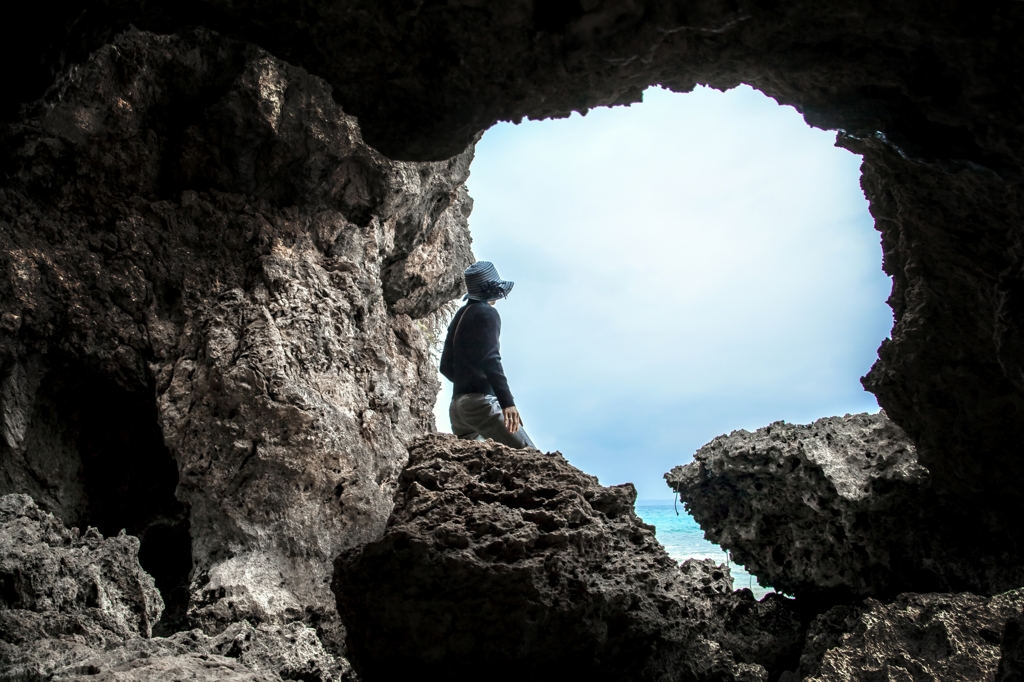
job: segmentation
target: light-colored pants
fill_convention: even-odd
[[[453,433],[461,439],[476,439],[480,440],[491,439],[514,448],[537,448],[522,427],[515,433],[510,433],[504,424],[504,416],[497,398],[492,395],[471,393],[453,396],[449,411]]]

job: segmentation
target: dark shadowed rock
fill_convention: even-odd
[[[1000,656],[996,678],[996,682],[1024,682],[1024,614],[1018,614],[1008,619],[1004,628],[1000,644]]]
[[[807,646],[801,660],[799,675],[809,682],[873,682],[877,680],[932,680],[939,682],[981,681],[994,679],[1000,659],[1000,639],[1006,622],[1024,606],[1024,591],[1017,590],[990,598],[967,594],[904,594],[886,605],[870,599],[862,606],[842,606],[833,608],[813,621],[807,635]]]
[[[989,594],[1024,583],[1024,567],[1006,560],[1007,547],[944,507],[947,500],[935,491],[928,472],[918,462],[916,449],[903,432],[882,413],[820,419],[807,427],[778,422],[752,433],[740,430],[717,438],[697,451],[691,464],[677,467],[665,476],[710,539],[731,551],[734,559],[766,584],[805,598],[832,601],[867,595],[893,596],[902,591],[953,591],[967,588]]]
[[[1021,138],[1013,113],[1022,103],[1014,78],[1023,58],[1016,41],[1023,13],[1014,3],[973,4],[955,1],[938,8],[927,2],[848,2],[728,3],[700,0],[684,3],[618,0],[588,2],[508,0],[502,3],[329,1],[312,0],[299,4],[264,0],[235,4],[210,0],[182,3],[171,0],[94,0],[83,5],[53,3],[30,9],[26,21],[2,29],[3,49],[21,57],[26,68],[10,76],[6,96],[10,104],[35,100],[69,62],[79,62],[129,24],[165,33],[200,24],[257,43],[275,55],[328,80],[340,102],[363,120],[372,144],[398,158],[445,158],[458,153],[494,121],[565,116],[576,110],[636,101],[647,84],[662,83],[683,92],[699,82],[727,88],[746,81],[804,112],[813,123],[871,137],[877,132],[909,153],[983,161],[987,157],[1019,153]]]
[[[800,624],[787,600],[775,595],[758,604],[747,590],[734,593],[727,569],[709,562],[689,562],[679,569],[632,509],[636,493],[631,484],[607,488],[566,463],[560,455],[431,435],[417,440],[410,450],[410,463],[400,478],[394,511],[382,539],[342,554],[336,562],[333,586],[347,630],[350,658],[367,679],[395,679],[415,675],[478,678],[482,669],[493,679],[593,679],[597,680],[766,679],[767,671],[792,665],[802,642]]]

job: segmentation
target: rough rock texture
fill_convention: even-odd
[[[0,679],[111,680],[194,679],[199,680],[303,680],[307,682],[338,682],[355,679],[347,661],[326,651],[315,630],[300,623],[252,626],[246,620],[231,625],[216,636],[208,636],[200,630],[180,632],[165,638],[131,638],[119,643],[109,638],[103,642],[82,638],[80,630],[70,628],[64,632],[42,632],[38,626],[4,642],[5,654],[0,664]],[[33,623],[52,623],[51,616]],[[26,634],[47,636],[34,640]],[[17,625],[22,626],[27,620],[21,619]]]
[[[423,320],[460,291],[462,270],[471,260],[466,217],[472,204],[464,188],[471,151],[440,163],[394,163],[365,145],[354,120],[333,103],[327,84],[255,48],[199,30],[168,38],[132,30],[63,75],[58,85],[22,122],[2,128],[0,206],[0,492],[27,492],[75,525],[102,524],[105,534],[125,528],[143,537],[155,525],[178,537],[174,582],[192,578],[188,622],[214,631],[233,621],[319,623],[325,634],[334,611],[328,581],[336,553],[379,536],[390,510],[391,494],[411,436],[432,429],[437,381]],[[170,558],[154,558],[154,574]]]
[[[137,561],[139,539],[125,534],[105,539],[94,528],[84,533],[66,527],[60,520],[38,508],[29,496],[15,494],[0,497],[0,633],[0,665],[9,666],[14,652],[12,640],[29,641],[61,633],[76,634],[79,638],[99,646],[136,637],[149,637],[163,609],[163,603],[151,577],[142,570]]]
[[[747,589],[734,593],[727,569],[709,562],[689,562],[680,569],[654,538],[653,528],[640,521],[633,510],[636,492],[631,484],[606,488],[565,462],[561,456],[438,435],[421,438],[410,448],[410,463],[400,478],[395,507],[382,540],[342,553],[336,562],[333,588],[347,629],[350,661],[366,679],[403,679],[409,676],[478,679],[483,669],[491,679],[594,679],[598,680],[761,679],[794,665],[802,642],[802,628],[789,600],[773,594],[758,604]]]
[[[1024,2],[794,2],[621,0],[477,1],[223,0],[45,0],[20,7],[21,19],[0,22],[0,53],[5,69],[0,141],[0,492],[24,492],[69,523],[114,535],[122,528],[141,539],[140,563],[152,572],[169,608],[155,629],[168,633],[194,622],[213,632],[241,619],[280,626],[301,618],[336,645],[339,638],[326,585],[331,557],[381,533],[408,438],[429,429],[435,384],[421,322],[458,291],[457,273],[470,259],[465,231],[467,147],[494,120],[565,115],[594,106],[634,101],[653,82],[684,92],[700,82],[726,88],[744,81],[799,109],[811,124],[839,130],[838,143],[864,156],[862,183],[882,237],[885,270],[893,277],[894,328],[864,384],[911,439],[943,517],[962,524],[935,541],[920,525],[928,505],[900,511],[900,490],[915,485],[913,470],[867,476],[871,494],[857,500],[793,456],[807,483],[840,521],[816,517],[823,549],[800,544],[815,559],[759,556],[818,591],[883,594],[902,589],[918,569],[929,587],[991,591],[1020,585],[1024,529],[1017,521],[1024,467],[1024,253],[1022,197]],[[362,131],[371,145],[397,158],[449,160],[426,164],[392,162],[362,142]],[[711,665],[740,655],[727,648],[699,659]],[[842,555],[843,546],[871,546],[867,558]],[[199,25],[229,33],[243,43],[191,28]],[[132,24],[167,34],[118,33]],[[898,550],[869,538],[906,539]],[[971,540],[985,550],[969,563]],[[849,519],[858,505],[875,511]]]
[[[29,496],[14,494],[0,497],[0,680],[90,679],[111,680],[189,679],[208,680],[266,680],[299,679],[314,682],[335,682],[352,677],[348,662],[327,652],[314,629],[296,622],[285,625],[234,623],[212,638],[200,630],[178,633],[169,638],[151,637],[153,624],[159,619],[163,604],[152,577],[143,571],[138,561],[139,539],[125,533],[106,540],[92,527],[83,534],[38,508]]]
[[[1010,524],[1024,467],[1017,445],[1024,440],[1024,303],[1022,168],[1024,93],[1018,84],[1024,57],[1019,36],[1024,23],[1022,3],[955,0],[938,5],[920,0],[832,2],[610,0],[370,2],[365,0],[252,1],[91,0],[30,3],[26,20],[0,23],[0,42],[9,62],[26,65],[5,74],[6,115],[17,118],[18,104],[35,100],[70,63],[82,62],[128,24],[168,32],[199,24],[232,33],[326,79],[348,112],[358,115],[371,145],[400,158],[446,158],[459,153],[494,121],[561,116],[595,106],[634,101],[653,82],[684,92],[700,82],[724,89],[745,81],[801,111],[810,124],[840,130],[838,143],[864,156],[863,185],[882,235],[886,270],[893,278],[894,329],[865,383],[893,419],[917,443],[920,458],[955,514],[994,536],[1005,535],[1015,563],[1022,563],[1020,524]]]
[[[307,682],[337,682],[354,679],[350,666],[344,658],[334,657],[325,650],[314,630],[299,623],[252,626],[245,620],[231,625],[218,635],[211,637],[199,630],[177,633],[167,638],[133,639],[118,647],[75,652],[74,658],[67,657],[52,673],[54,679],[123,680],[180,679],[219,680],[303,680]],[[38,651],[41,659],[49,652]]]
[[[886,605],[870,599],[862,606],[838,606],[816,618],[811,624],[798,675],[787,676],[783,680],[803,679],[809,682],[873,682],[877,680],[933,680],[937,682],[994,680],[1000,660],[1000,638],[1008,619],[1019,613],[1024,602],[1024,591],[1017,590],[990,598],[967,594],[904,594]]]
[[[918,463],[916,449],[901,429],[882,412],[821,419],[807,426],[777,422],[752,433],[741,430],[715,439],[696,452],[693,463],[675,468],[664,476],[710,539],[732,552],[733,559],[759,578],[762,583],[805,598],[835,601],[858,596],[893,596],[900,592],[956,591],[966,589],[989,595],[1024,583],[1024,566],[1007,560],[1008,547],[951,513],[943,496],[935,492],[929,473]]]

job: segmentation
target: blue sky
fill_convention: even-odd
[[[661,476],[715,436],[741,428],[752,430],[780,419],[802,424],[824,416],[878,410],[876,400],[859,385],[893,323],[886,300],[892,284],[882,271],[879,239],[859,185],[860,157],[834,146],[834,133],[810,128],[796,112],[745,86],[724,93],[704,88],[683,95],[649,88],[641,105],[594,110],[568,119],[497,124],[479,142],[468,185],[475,202],[470,224],[476,258],[494,262],[503,278],[517,282],[510,298],[497,304],[502,317],[502,359],[528,432],[542,450],[556,450],[606,485],[632,481],[643,499],[670,499]],[[445,379],[436,412],[439,431],[451,430],[446,412],[452,386]]]

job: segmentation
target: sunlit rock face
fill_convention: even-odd
[[[96,525],[109,535],[124,528],[143,538],[142,564],[156,574],[169,560],[179,566],[164,595],[178,588],[177,626],[198,625],[212,632],[242,618],[264,623],[304,622],[318,625],[325,637],[340,640],[329,585],[332,559],[343,549],[376,538],[384,528],[409,438],[433,428],[432,409],[438,386],[424,319],[460,292],[462,270],[471,262],[466,220],[471,204],[464,187],[471,151],[437,163],[392,162],[363,143],[357,123],[332,100],[328,84],[254,47],[199,30],[173,37],[130,31],[62,75],[52,92],[2,133],[4,181],[0,191],[0,492],[24,492],[72,525]],[[145,566],[149,534],[154,556]]]
[[[1024,584],[1022,564],[1007,559],[1015,549],[957,517],[943,495],[935,490],[928,471],[919,464],[916,448],[904,432],[882,413],[825,418],[806,426],[778,422],[751,433],[742,430],[718,437],[698,450],[692,463],[675,468],[664,476],[710,539],[732,552],[732,558],[768,585],[797,596],[805,603],[847,601],[869,596],[891,597],[900,592],[970,591],[989,595]]]
[[[333,588],[348,631],[349,658],[365,679],[400,679],[416,675],[457,680],[478,679],[483,668],[495,680],[563,680],[569,677],[599,680],[763,680],[795,665],[804,629],[791,601],[773,594],[758,604],[747,589],[734,592],[728,569],[709,560],[676,564],[633,510],[636,492],[631,484],[607,487],[568,464],[560,454],[508,448],[499,444],[461,441],[448,434],[419,438],[410,450],[410,464],[401,475],[392,515],[382,539],[344,552],[337,560]]]

